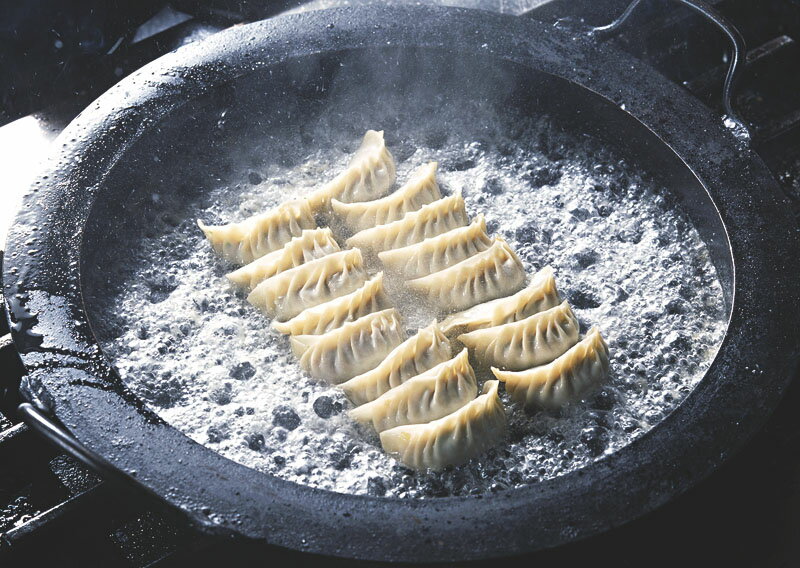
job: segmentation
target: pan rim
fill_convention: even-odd
[[[731,271],[730,283],[731,291],[731,304],[725,306],[726,316],[724,326],[724,334],[721,340],[715,345],[713,355],[710,359],[709,366],[705,373],[692,390],[705,380],[705,376],[714,364],[728,336],[728,330],[733,314],[736,286],[736,267],[735,260],[730,253],[730,242],[727,227],[717,206],[716,202],[699,179],[694,174],[690,167],[677,153],[672,153],[682,163],[706,194],[708,202],[713,206],[715,213],[715,219],[719,219],[720,225],[724,232],[723,238],[726,244],[725,249],[727,253],[726,258],[730,265]],[[262,475],[280,480],[294,485],[301,489],[309,489],[326,493],[386,501],[406,502],[417,498],[387,497],[376,497],[367,495],[347,493],[307,485],[257,470],[244,464],[239,464]],[[686,401],[685,397],[681,402],[671,409],[659,422],[644,433],[613,453],[615,453],[648,435],[673,414]],[[582,470],[606,459],[613,454],[609,454],[598,458],[578,469],[538,482],[539,484],[555,480]],[[135,399],[139,406],[154,414],[154,420],[163,421],[172,428],[176,428],[155,413],[145,401],[132,392],[127,395]],[[483,495],[470,495],[435,497],[425,497],[424,499],[443,501],[450,499],[482,499],[487,496]],[[555,79],[563,80],[577,87],[588,91],[607,102],[609,101],[599,93],[559,76],[552,75]],[[109,366],[117,373],[114,363],[106,353],[102,345],[98,343],[98,348]],[[86,301],[82,288],[83,280],[81,280],[81,291],[80,296],[84,311],[88,312]],[[305,59],[308,55],[287,58],[280,62],[284,63]],[[172,107],[171,110],[176,110],[182,106],[195,100],[190,98]],[[355,50],[330,51],[329,54],[348,54]],[[87,322],[92,331],[93,337],[97,337],[90,317]],[[203,447],[204,446],[179,430],[188,440]],[[235,77],[230,82],[256,71],[251,70]],[[671,147],[659,137],[659,141],[672,151]],[[551,74],[544,71],[534,70],[538,73],[550,75]],[[223,459],[239,463],[223,455]],[[657,137],[657,134],[648,129],[648,132]],[[439,48],[433,47],[427,49],[434,51]],[[505,490],[514,491],[525,487]],[[635,116],[631,115],[631,119],[638,121]],[[88,224],[91,214],[85,219]],[[129,142],[134,143],[136,138]],[[505,59],[501,61],[508,63]]]
[[[603,468],[608,468],[610,464],[604,463],[614,456],[626,450],[630,450],[634,446],[638,444],[644,444],[643,440],[651,438],[655,435],[656,430],[662,427],[666,421],[675,416],[677,411],[686,404],[689,398],[693,396],[705,381],[712,369],[714,369],[719,366],[718,359],[723,350],[729,348],[729,344],[732,340],[729,335],[730,329],[732,324],[736,323],[736,314],[739,307],[736,299],[739,293],[737,282],[734,271],[733,281],[733,287],[732,304],[729,311],[729,318],[727,327],[725,337],[719,346],[712,362],[703,378],[685,400],[680,404],[666,417],[656,426],[614,454],[605,457],[591,464],[586,467],[594,467],[603,464]],[[364,12],[358,8],[346,8],[342,9],[335,9],[327,11],[323,14],[305,14],[285,17],[291,20],[288,27],[295,30],[291,24],[304,24],[312,27],[316,26],[321,28],[324,25],[327,29],[327,25],[331,20],[336,22],[338,29],[348,29],[348,20],[354,13],[364,15]],[[382,8],[376,12],[370,17],[374,19],[380,15],[386,17],[394,15],[405,15],[403,16],[422,14],[439,17],[445,20],[449,18],[465,18],[470,21],[472,11],[466,10],[446,8],[435,8],[437,9],[416,7],[412,10],[405,8],[394,7],[392,8]],[[337,493],[325,490],[312,488],[307,486],[297,484],[259,472],[255,472],[260,475],[274,479],[278,479],[283,483],[291,483],[304,492],[311,490],[312,493],[330,494],[340,498],[344,497],[350,500],[370,502],[374,500],[384,503],[390,503],[394,506],[400,505],[412,510],[423,507],[427,507],[429,505],[422,505],[415,500],[375,497]],[[9,258],[4,269],[5,273],[4,282],[13,281],[17,279],[10,270],[14,267],[21,268],[25,268],[23,261],[26,257],[25,250],[22,245],[24,240],[20,234],[19,227],[15,224],[15,229],[14,238],[9,239],[10,250],[19,253],[15,258]],[[508,25],[523,31],[533,31],[553,34],[562,32],[546,31],[543,24],[531,22],[520,22],[514,21],[513,26],[511,25],[512,17],[490,15],[482,11],[478,17],[482,20],[490,20],[493,25]],[[264,29],[281,32],[278,35],[289,33],[287,30],[274,30],[278,25],[284,23],[271,21],[267,23],[251,24],[247,26],[243,26],[238,30],[222,32],[232,39],[239,37],[243,37],[243,29],[250,28],[256,30],[262,30]],[[444,502],[477,502],[477,501],[494,499],[495,495],[490,496],[478,496],[456,497],[439,498],[430,500],[425,500],[429,503],[441,504]],[[505,496],[505,499],[509,499],[511,493],[516,494],[527,491],[534,493],[547,490],[540,487],[542,484],[535,485],[517,489],[508,490],[502,493],[510,494]],[[670,148],[675,155],[680,158],[705,189],[708,193],[708,188],[702,177],[684,160],[680,152],[676,151],[674,147],[670,146]],[[556,483],[561,483],[565,477],[582,477],[586,474],[581,469],[546,481],[543,484]],[[17,331],[14,336],[15,340],[22,351],[26,350],[27,340],[21,332]],[[171,57],[176,60],[174,64],[182,64],[181,61],[185,59],[192,59],[191,53],[172,54],[166,57]],[[34,367],[39,364],[35,357],[30,356],[30,354],[23,354],[23,358],[26,363]],[[726,223],[722,212],[719,211],[718,201],[710,194],[711,201],[718,210],[720,214],[722,222],[722,226],[728,229],[728,223]],[[718,125],[717,131],[724,139],[727,135],[729,144],[733,144],[735,141],[731,139],[730,134],[726,132],[722,126]],[[614,57],[616,53],[606,46],[597,48],[601,55],[608,57],[610,52]],[[749,161],[754,162],[756,169],[760,169],[765,172],[765,168],[758,158],[754,156],[750,156]],[[647,128],[662,140],[663,143],[670,145],[655,130],[646,124],[642,123]],[[16,292],[12,286],[6,285],[5,290],[7,297]],[[194,507],[188,507],[192,514],[191,515],[196,522],[198,517],[202,517],[202,515],[198,515]],[[596,94],[613,102],[614,101],[603,93],[589,88]],[[317,32],[314,34],[317,38],[323,37],[326,32],[322,32],[318,29],[314,28]],[[583,532],[582,536],[587,536],[603,527],[595,527],[594,531]],[[88,122],[91,124],[92,117],[88,115],[83,117],[83,123]],[[67,129],[71,134],[77,126],[73,124]],[[58,389],[50,383],[49,388],[44,388],[45,391]],[[732,257],[732,264],[734,270],[736,270],[736,258]],[[223,37],[214,36],[219,44],[223,41]],[[584,89],[588,88],[586,84],[574,82]],[[20,225],[25,225],[28,221],[24,218],[20,220]],[[489,554],[473,557],[481,557],[492,556],[496,554]],[[726,236],[730,247],[730,233]],[[54,369],[44,369],[51,374]],[[568,78],[556,74],[556,76],[569,80]],[[445,25],[441,22],[439,22],[440,29]],[[537,67],[533,67],[537,70],[548,72]],[[641,122],[637,116],[632,115],[637,121]],[[497,494],[499,499],[503,499],[502,494]],[[396,558],[407,558],[401,554]],[[212,451],[197,444],[208,452]],[[34,368],[33,371],[37,372],[42,370]],[[43,385],[49,382],[43,379]],[[143,69],[135,75],[138,75],[144,71]],[[323,552],[331,553],[330,549]],[[700,111],[702,109],[696,108],[694,110]],[[708,116],[705,123],[709,123]],[[81,305],[81,308],[85,310],[85,306]],[[164,64],[163,60],[159,65],[160,66]],[[764,189],[775,190],[768,187]],[[69,425],[69,420],[64,421]],[[346,552],[344,556],[350,556]],[[689,487],[687,486],[682,489],[684,490]],[[310,550],[315,550],[312,548],[306,548]],[[323,51],[330,51],[328,48]],[[414,10],[419,10],[419,12],[414,12]],[[145,70],[151,66],[146,66]],[[122,83],[127,83],[127,79]],[[159,92],[155,94],[161,96]],[[106,94],[101,99],[106,98]],[[82,121],[77,121],[79,125]],[[738,156],[738,151],[734,153]],[[355,20],[359,18],[351,18]],[[201,51],[196,49],[193,51]],[[29,384],[32,384],[29,379]],[[221,458],[227,460],[227,458]]]

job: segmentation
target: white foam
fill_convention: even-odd
[[[480,493],[531,483],[571,471],[620,448],[647,431],[678,405],[700,380],[725,332],[722,292],[706,247],[684,215],[670,204],[666,192],[629,171],[626,165],[596,152],[592,160],[577,158],[585,152],[577,148],[572,157],[554,162],[539,152],[482,143],[457,141],[405,153],[398,166],[398,182],[424,161],[439,160],[441,185],[447,192],[462,189],[470,216],[483,211],[491,230],[505,237],[521,257],[529,274],[549,263],[555,270],[560,291],[570,300],[582,324],[599,326],[608,340],[612,356],[610,381],[597,398],[559,411],[528,416],[509,406],[510,441],[471,463],[439,474],[412,473],[384,454],[374,433],[357,428],[343,412],[326,419],[315,414],[312,403],[321,395],[348,406],[338,390],[305,378],[292,356],[286,339],[269,330],[269,322],[230,288],[221,265],[191,219],[236,221],[297,195],[302,195],[345,165],[348,155],[341,150],[314,151],[300,167],[262,166],[259,185],[248,185],[246,171],[240,184],[220,186],[203,203],[193,205],[186,220],[160,234],[143,239],[141,249],[133,251],[134,276],[113,302],[118,317],[128,324],[127,332],[103,345],[126,381],[159,415],[197,441],[240,463],[299,483],[340,492],[415,497]],[[274,425],[273,409],[286,406],[300,419],[293,431]],[[252,378],[232,378],[232,369],[246,361],[256,369]],[[180,245],[190,249],[180,260],[164,263],[165,253]],[[403,308],[409,320],[425,326],[429,315],[410,313],[407,302]]]

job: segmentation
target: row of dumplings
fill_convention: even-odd
[[[442,198],[436,181],[436,162],[419,167],[399,190],[384,196],[395,181],[395,165],[380,132],[368,131],[346,171],[306,199],[289,201],[268,212],[237,223],[210,227],[198,222],[214,249],[229,262],[243,266],[227,275],[232,283],[250,291],[247,300],[273,319],[272,328],[290,336],[291,347],[305,373],[341,387],[356,407],[350,414],[357,421],[373,425],[385,450],[412,469],[439,468],[464,462],[497,443],[505,433],[506,415],[498,393],[499,379],[513,398],[530,408],[552,408],[582,397],[608,374],[608,348],[594,327],[580,342],[578,322],[567,303],[560,300],[551,268],[543,269],[525,286],[526,274],[518,257],[502,238],[489,236],[482,214],[469,221],[461,193]],[[430,309],[447,317],[407,337],[399,311],[393,307],[384,285],[384,272]],[[480,395],[474,368],[492,370],[497,380],[486,381]],[[328,227],[318,228],[316,219],[324,219]],[[367,270],[378,265],[384,271]]]

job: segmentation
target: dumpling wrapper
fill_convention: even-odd
[[[458,340],[472,351],[475,360],[483,367],[494,366],[512,370],[521,370],[551,362],[565,352],[577,342],[579,337],[579,323],[566,300],[558,306],[519,321],[488,328],[476,330],[459,336]]]
[[[418,470],[430,469],[440,470],[448,466],[461,464],[479,455],[500,442],[505,435],[507,422],[503,405],[498,395],[498,381],[490,380],[485,383],[482,394],[475,399],[452,414],[426,424],[405,425],[383,431],[380,435],[381,443],[385,451],[410,468]]]
[[[495,242],[486,250],[449,267],[429,275],[406,282],[407,288],[418,295],[435,308],[444,313],[462,310],[481,303],[514,293],[524,285],[525,277],[524,268],[520,260],[507,243],[501,237],[495,237]]]
[[[247,300],[270,316],[282,321],[292,318],[304,310],[351,292],[363,285],[367,278],[361,253],[357,248],[333,253],[278,274],[261,282],[248,295]]]
[[[419,242],[427,238],[447,232],[457,227],[467,225],[468,219],[464,201],[460,191],[453,195],[438,200],[423,206],[418,210],[407,213],[399,220],[360,231],[346,240],[346,246],[360,248],[367,253],[378,253],[385,250],[402,247]]]
[[[401,219],[406,213],[417,210],[427,204],[442,198],[436,180],[437,162],[431,162],[422,166],[413,172],[408,182],[395,192],[376,200],[351,203],[345,203],[335,199],[331,200],[331,208],[338,221],[351,233]]]
[[[354,321],[370,313],[380,311],[391,307],[390,302],[383,285],[383,273],[379,272],[355,291],[321,304],[306,309],[293,318],[285,322],[273,321],[272,326],[277,332],[293,335],[319,335],[340,327],[347,322]]]
[[[422,277],[444,269],[487,249],[493,244],[493,240],[487,233],[484,215],[480,214],[467,226],[457,228],[414,244],[399,248],[381,252],[377,255],[387,271],[398,275],[406,280],[410,280]]]
[[[513,400],[519,402],[527,409],[556,409],[568,403],[578,401],[597,388],[608,376],[610,363],[608,346],[597,328],[593,326],[582,340],[549,364],[521,371],[505,371],[492,367],[493,374],[505,384],[505,388]]]
[[[374,200],[384,195],[395,182],[396,170],[394,159],[385,144],[383,131],[368,130],[364,136],[362,142],[345,171],[340,174],[333,180],[309,196],[309,203],[312,210],[317,213],[326,213],[333,198],[345,203]]]
[[[252,290],[260,282],[279,273],[340,250],[329,228],[317,228],[312,230],[303,230],[301,235],[292,239],[280,249],[267,254],[236,270],[225,275],[232,283]]]
[[[474,371],[469,363],[467,350],[465,348],[459,355],[438,365],[386,392],[375,400],[349,411],[352,419],[364,423],[371,423],[377,432],[408,424],[427,423],[451,414],[475,398],[477,394],[477,383]]]
[[[444,319],[441,325],[444,332],[448,337],[454,337],[463,333],[521,320],[532,315],[556,306],[562,301],[556,285],[553,269],[548,266],[543,268],[534,275],[529,285],[512,296],[500,298],[474,306],[464,311],[453,314]]]
[[[350,400],[357,406],[374,400],[386,392],[402,384],[407,380],[426,371],[451,358],[451,348],[450,343],[441,331],[435,320],[431,325],[419,330],[417,334],[406,340],[392,351],[377,367],[351,379],[340,385]]]
[[[322,335],[297,335],[290,338],[293,353],[298,357],[301,368],[313,377],[334,384],[338,384],[377,366],[392,350],[403,342],[405,333],[399,314],[395,308],[369,314]]]
[[[316,223],[308,201],[304,199],[289,201],[267,212],[251,217],[240,222],[223,225],[209,226],[198,220],[198,225],[216,252],[229,262],[241,265],[249,263],[256,259],[281,248],[294,237],[301,235],[303,230],[316,228]]]

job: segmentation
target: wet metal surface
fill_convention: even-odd
[[[615,563],[621,566],[638,566],[641,559],[659,552],[652,565],[669,566],[691,557],[700,562],[737,565],[788,566],[798,557],[799,532],[797,478],[800,467],[797,463],[799,432],[795,411],[800,392],[795,384],[767,427],[743,452],[704,483],[654,514],[602,536],[558,549],[520,558],[513,565],[528,565],[534,561]],[[243,543],[232,546],[220,542],[209,552],[192,557],[191,546],[186,556],[196,565],[212,565],[237,559],[269,558],[320,565],[350,565],[342,562]],[[790,132],[778,144],[759,150],[790,192],[800,196],[800,162],[797,158],[800,141]],[[62,549],[49,551],[39,546],[38,556],[65,566],[64,558],[72,553],[76,559],[90,549],[97,558],[118,558],[113,564],[124,561],[115,548],[107,545],[103,530],[87,527],[84,535]],[[22,127],[31,147],[43,148],[66,121],[55,121],[61,125],[50,131],[45,117],[26,121]],[[118,542],[132,542],[141,534],[158,530],[159,524],[150,522],[145,514],[119,528]],[[8,505],[21,513],[18,519],[46,510],[48,505],[42,502],[39,509],[29,507],[25,490]],[[67,467],[68,492],[87,490],[91,484],[77,479]],[[8,440],[25,438],[18,435],[23,429],[18,427],[0,437],[0,451],[5,452]],[[131,566],[145,565],[154,556],[144,550],[140,558],[126,557]],[[8,489],[10,484],[3,485],[7,478],[0,470],[0,489]],[[68,122],[86,101],[65,115]],[[0,128],[0,144],[7,140],[5,128]],[[11,469],[28,472],[20,463]],[[0,416],[0,430],[9,424]],[[55,473],[64,473],[60,466],[51,466]],[[42,445],[32,448],[47,453]],[[26,155],[21,164],[33,158]]]
[[[212,533],[238,532],[294,548],[336,555],[405,560],[489,556],[550,546],[601,531],[656,507],[707,474],[763,422],[784,388],[794,361],[784,349],[792,340],[789,327],[775,323],[775,317],[793,318],[789,308],[779,315],[766,313],[779,297],[790,298],[798,291],[786,288],[786,275],[797,270],[785,249],[794,245],[777,192],[766,168],[707,112],[681,92],[618,52],[575,41],[566,33],[531,22],[457,11],[371,8],[369,12],[329,11],[233,29],[213,37],[202,51],[187,49],[160,62],[160,81],[145,80],[149,69],[113,90],[69,129],[81,139],[63,151],[66,158],[80,152],[85,159],[80,167],[67,166],[69,185],[55,186],[43,179],[40,200],[20,217],[9,246],[8,276],[16,273],[15,284],[5,289],[6,296],[19,295],[21,304],[37,303],[37,332],[44,333],[43,348],[24,356],[33,368],[26,384],[41,398],[50,397],[58,415],[80,440],[177,506],[197,524]],[[193,443],[169,427],[151,422],[126,401],[124,389],[97,389],[79,380],[95,376],[82,365],[105,369],[80,308],[78,293],[80,230],[105,168],[141,129],[187,98],[240,75],[253,61],[270,62],[320,49],[373,48],[388,41],[395,45],[458,46],[462,53],[485,53],[538,67],[591,86],[659,132],[707,186],[726,224],[738,272],[729,335],[709,373],[692,395],[662,424],[630,446],[573,475],[482,499],[460,498],[407,502],[340,495],[304,488],[247,470]],[[65,221],[35,235],[48,212]],[[764,238],[770,241],[780,258],[767,258],[751,252],[764,249]],[[69,356],[53,348],[67,339],[76,346]],[[414,550],[401,546],[421,534],[429,535]],[[686,137],[689,122],[704,136]],[[33,238],[42,253],[25,253]],[[56,160],[52,175],[66,174]],[[345,542],[336,537],[343,529],[351,536]],[[423,22],[410,29],[400,22]],[[599,66],[607,71],[600,77],[593,71]],[[471,519],[478,517],[485,521],[479,528]],[[493,527],[491,540],[485,538],[487,527]],[[68,317],[50,317],[50,310]]]

